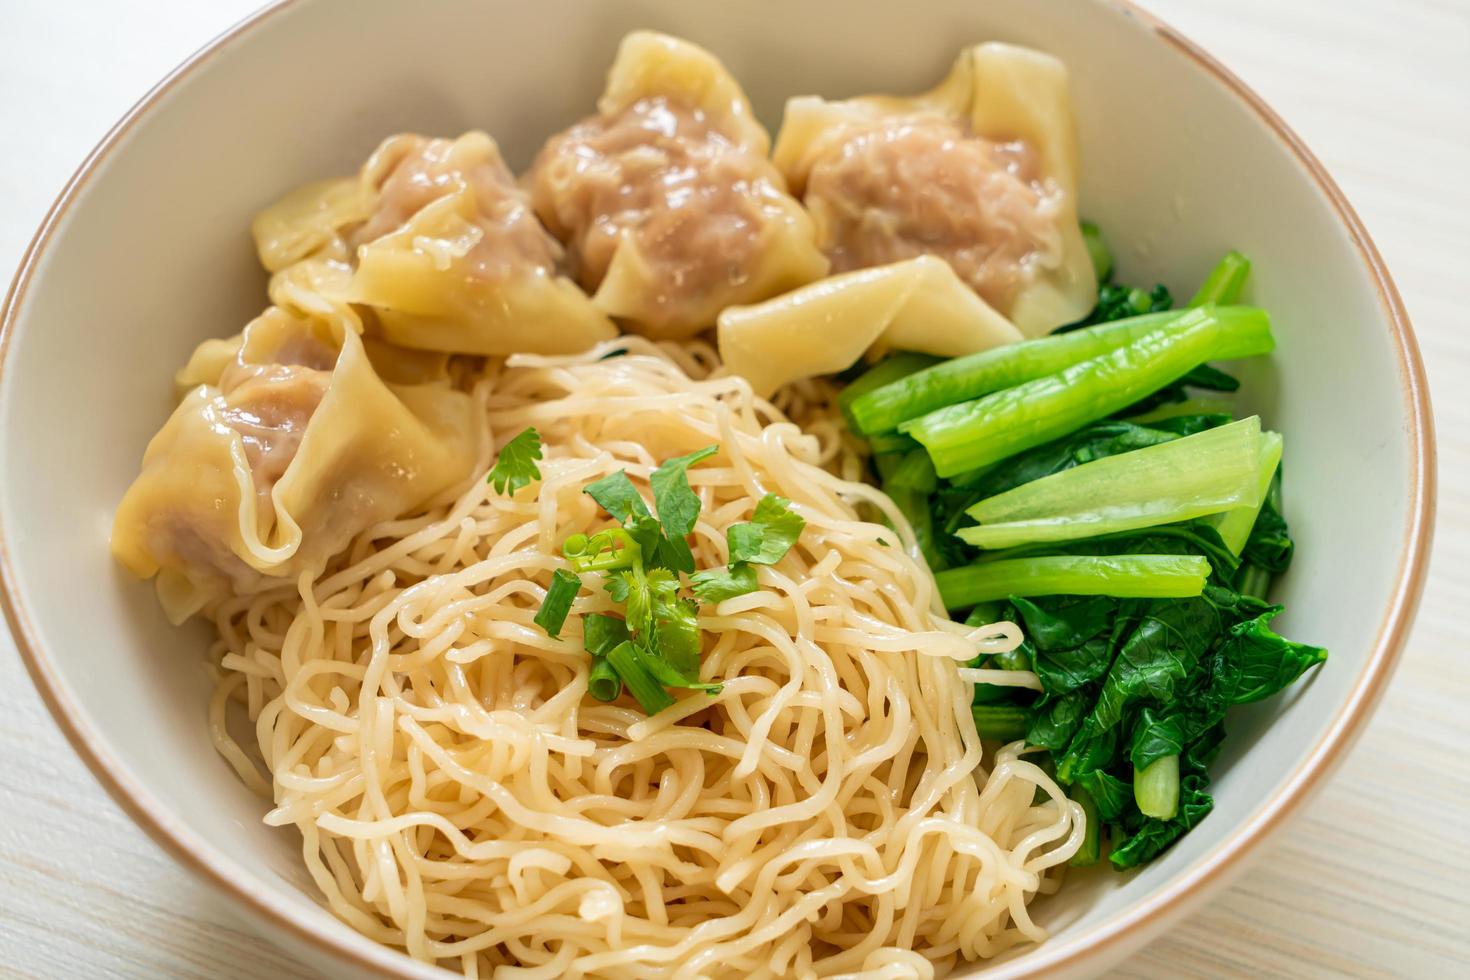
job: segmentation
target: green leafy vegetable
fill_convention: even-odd
[[[965,512],[981,524],[957,531],[959,538],[982,548],[995,549],[1042,541],[1060,541],[1166,524],[1239,508],[1254,512],[1265,489],[1260,478],[1263,445],[1258,418],[1253,417],[1137,450],[1095,460],[1022,485],[974,504]]]
[[[1145,768],[1136,767],[1133,784],[1135,801],[1140,812],[1146,816],[1164,821],[1172,820],[1177,814],[1180,796],[1179,756],[1175,754],[1158,757]]]
[[[1282,513],[1281,492],[1282,475],[1279,466],[1274,474],[1256,521],[1249,534],[1241,556],[1247,568],[1264,572],[1273,575],[1279,575],[1289,567],[1295,548]]]
[[[1084,814],[1084,837],[1082,843],[1069,861],[1072,866],[1082,867],[1094,865],[1101,859],[1101,838],[1099,810],[1090,793],[1079,786],[1073,788],[1070,794],[1071,798],[1082,807]]]
[[[539,434],[535,428],[529,426],[502,446],[496,462],[488,474],[487,480],[500,495],[512,495],[532,482],[542,478],[535,461],[542,460],[542,448]]]
[[[910,490],[920,494],[929,494],[937,489],[938,479],[928,453],[919,446],[904,455],[899,463],[884,479],[885,491],[896,488]]]
[[[633,516],[649,517],[651,513],[624,470],[619,470],[585,487],[583,492],[588,494],[605,510],[619,521],[626,522]]]
[[[1234,554],[1239,555],[1247,543],[1271,488],[1282,456],[1283,440],[1278,433],[1263,433],[1259,447],[1256,482],[1257,499],[1261,502],[1253,507],[1242,507],[1219,514],[1213,520],[1222,541]]]
[[[1208,769],[1219,752],[1230,708],[1271,696],[1326,659],[1326,651],[1280,637],[1269,626],[1281,608],[1263,601],[1271,581],[1292,559],[1293,545],[1282,507],[1279,436],[1258,433],[1258,421],[1232,422],[1229,400],[1197,398],[1195,389],[1234,392],[1240,383],[1209,361],[1266,354],[1273,346],[1266,313],[1238,305],[1250,262],[1232,252],[1219,262],[1184,310],[1175,310],[1168,288],[1148,290],[1102,281],[1093,314],[1056,335],[909,370],[880,371],[844,398],[851,427],[869,439],[883,487],[911,524],[950,609],[971,608],[970,624],[1012,620],[1022,625],[1022,644],[1003,654],[976,658],[976,667],[1034,671],[1042,691],[1007,685],[976,684],[971,713],[982,738],[1024,740],[1050,753],[1057,777],[1089,818],[1074,864],[1096,863],[1105,851],[1115,869],[1134,868],[1162,852],[1212,811]],[[1101,280],[1107,280],[1112,261],[1095,227],[1083,230]]]
[[[849,412],[856,431],[870,438],[894,430],[902,423],[948,405],[958,403],[1054,373],[1085,360],[1100,356],[1159,329],[1178,329],[1186,314],[1182,312],[1165,312],[1004,346],[946,361],[912,373],[857,396],[849,403]],[[1216,309],[1216,315],[1227,321],[1259,317],[1259,311],[1244,309]]]
[[[935,577],[944,603],[948,609],[964,609],[976,603],[1014,596],[1091,595],[1130,597],[1186,597],[1200,594],[1211,566],[1202,557],[1142,554],[1109,556],[1047,556],[985,562],[938,572]]]
[[[733,525],[727,529],[727,542],[731,561],[770,565],[779,561],[796,542],[805,526],[805,520],[790,509],[790,501],[768,492],[758,503],[750,521]]]
[[[1161,284],[1149,290],[1123,285],[1104,284],[1100,289],[1098,305],[1084,323],[1095,324],[1115,321],[1170,310],[1174,302],[1169,290]]]
[[[581,588],[580,576],[559,567],[554,573],[544,599],[533,621],[544,629],[550,637],[557,638],[564,624],[572,604]]]
[[[1113,261],[1111,253],[1105,243],[1098,226],[1090,222],[1081,222],[1081,232],[1097,279],[1100,284],[1105,283],[1110,279],[1113,269]]]
[[[624,621],[615,617],[599,613],[594,613],[583,617],[584,649],[594,657],[605,657],[613,648],[629,639],[628,629]]]
[[[1146,769],[1156,761],[1166,756],[1177,756],[1183,751],[1184,731],[1179,715],[1164,714],[1153,708],[1144,708],[1140,713],[1131,739],[1130,760],[1135,770]]]
[[[689,467],[718,453],[718,446],[712,445],[692,453],[664,461],[651,475],[650,482],[659,521],[670,538],[683,538],[693,531],[700,509],[700,500],[688,484],[687,471]]]
[[[1193,367],[1207,360],[1269,353],[1274,344],[1265,314],[1239,321],[1224,321],[1214,308],[1202,308],[1185,313],[1178,329],[1158,329],[1106,354],[976,400],[953,404],[900,426],[928,449],[939,477],[950,477],[1055,439],[1136,402],[1141,397],[1185,375]]]
[[[1212,304],[1231,304],[1237,302],[1250,272],[1250,262],[1242,253],[1232,250],[1223,257],[1212,270],[1188,305],[1195,307]]]
[[[746,563],[737,562],[722,569],[710,569],[695,573],[691,578],[691,586],[696,598],[703,602],[716,603],[757,591],[759,587],[755,568]]]
[[[858,426],[851,412],[851,405],[855,400],[868,392],[892,383],[939,362],[939,357],[913,352],[896,352],[886,357],[844,387],[838,398],[838,406],[849,426],[857,431]]]
[[[1023,708],[1012,705],[973,705],[972,712],[977,731],[982,738],[1008,742],[1023,738],[1027,731],[1029,720],[1028,712]]]
[[[884,489],[908,521],[914,533],[921,552],[932,571],[939,571],[947,567],[950,563],[936,532],[936,524],[932,510],[930,496],[921,490],[907,486],[884,483]]]

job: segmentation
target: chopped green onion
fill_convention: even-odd
[[[533,620],[537,625],[541,626],[550,637],[557,638],[564,624],[571,607],[581,587],[581,580],[577,575],[564,569],[559,568],[554,571],[552,579],[542,603]]]
[[[594,699],[603,702],[611,702],[620,696],[623,684],[615,669],[606,657],[593,657],[588,684],[588,691]]]
[[[620,570],[630,568],[641,562],[641,547],[623,528],[610,528],[590,536],[583,534],[572,534],[563,543],[563,555],[579,572]]]
[[[626,640],[609,652],[606,658],[629,691],[647,715],[651,716],[674,704],[675,700],[655,678],[651,676],[642,663],[632,642]]]

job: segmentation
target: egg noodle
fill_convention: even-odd
[[[573,357],[516,356],[489,364],[472,389],[490,424],[475,479],[419,516],[375,525],[322,572],[215,604],[217,687],[210,713],[214,743],[248,783],[274,801],[266,822],[299,830],[306,864],[332,912],[369,937],[470,976],[595,977],[837,976],[926,977],[1044,936],[1026,905],[1049,890],[1082,840],[1082,810],[1015,744],[984,751],[970,715],[971,681],[993,672],[957,670],[959,661],[1014,648],[1021,636],[1011,622],[967,629],[942,615],[931,574],[911,556],[909,527],[883,494],[861,482],[828,399],[810,382],[784,394],[787,413],[754,396],[745,380],[719,375],[712,350],[624,337]],[[674,690],[678,704],[648,718],[628,696],[603,704],[586,696],[590,661],[581,644],[580,614],[617,610],[590,574],[559,639],[532,623],[567,537],[612,525],[583,487],[622,468],[642,491],[660,461],[714,444],[720,452],[687,473],[703,506],[690,543],[700,569],[726,564],[726,527],[747,518],[767,491],[789,498],[807,528],[780,564],[759,569],[760,590],[701,609],[704,678],[724,682],[720,694]],[[532,425],[545,442],[540,481],[507,498],[485,483],[494,447]],[[882,513],[897,531],[859,516]]]

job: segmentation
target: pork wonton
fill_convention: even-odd
[[[139,577],[153,577],[169,618],[179,622],[230,590],[248,591],[264,576],[283,576],[321,564],[371,524],[412,511],[440,492],[467,478],[476,461],[479,433],[470,396],[441,383],[389,384],[378,375],[359,336],[327,321],[306,319],[272,306],[231,341],[206,341],[179,376],[196,382],[146,450],[141,472],[118,507],[111,544],[118,559]]]
[[[468,354],[572,353],[617,335],[615,328],[576,285],[560,274],[561,245],[542,228],[490,136],[472,131],[453,141],[405,134],[386,139],[355,177],[314,184],[289,195],[256,218],[254,229],[260,261],[272,272],[271,295],[275,304],[304,315],[332,316],[359,330],[354,305],[372,311],[370,331],[399,346]]]
[[[786,190],[784,180],[767,158],[769,139],[737,83],[714,56],[693,44],[655,33],[635,32],[623,40],[595,114],[552,138],[542,150],[530,174],[534,205],[543,222],[568,247],[572,270],[600,309],[637,331],[656,338],[683,338],[711,325],[724,306],[758,301],[823,276],[828,264],[814,243],[811,220]]]
[[[834,102],[808,96],[790,100],[773,157],[814,218],[819,243],[837,272],[882,265],[924,254],[943,257],[978,295],[1031,337],[1086,316],[1096,298],[1096,280],[1078,226],[1076,140],[1065,66],[1050,55],[1006,44],[988,42],[965,50],[944,82],[916,97],[869,96]]]

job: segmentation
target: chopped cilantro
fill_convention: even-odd
[[[504,444],[501,448],[496,462],[488,474],[487,480],[501,495],[512,495],[532,482],[542,478],[535,461],[542,459],[542,448],[539,434],[534,427],[529,427]]]

